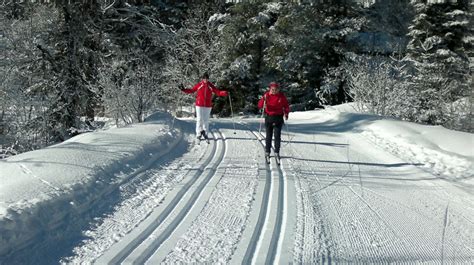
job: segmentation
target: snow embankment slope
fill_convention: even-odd
[[[62,225],[66,216],[79,214],[87,210],[103,196],[114,190],[118,185],[147,167],[157,159],[171,150],[183,137],[179,130],[171,129],[171,116],[164,114],[158,114],[148,121],[144,123],[127,127],[78,135],[62,143],[40,150],[25,153],[0,161],[0,256],[27,246],[32,239],[49,232]]]
[[[374,115],[357,113],[352,103],[328,107],[322,111],[293,112],[290,117],[311,122],[318,121],[324,123],[325,128],[318,128],[331,133],[349,131],[359,133],[375,145],[380,147],[406,161],[420,165],[420,167],[449,181],[462,183],[474,187],[474,134],[447,129],[441,126],[434,126],[418,124],[404,121],[393,118]]]

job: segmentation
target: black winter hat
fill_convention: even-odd
[[[209,75],[208,72],[204,72],[202,76],[203,79],[209,79]]]

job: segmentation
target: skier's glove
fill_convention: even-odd
[[[185,88],[183,84],[181,84],[177,87],[182,91],[186,89]]]

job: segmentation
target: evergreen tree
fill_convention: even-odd
[[[338,68],[346,48],[343,41],[351,33],[358,30],[364,22],[356,5],[349,1],[331,1],[327,3],[309,4],[283,3],[241,3],[234,5],[229,9],[230,17],[225,21],[221,35],[223,50],[228,51],[223,57],[227,67],[227,78],[242,91],[247,101],[256,102],[258,96],[263,92],[270,81],[282,82],[284,90],[289,97],[293,110],[311,109],[324,103],[332,104],[342,102],[345,98],[342,87],[342,82],[335,86],[335,90],[327,90],[321,89],[329,69]],[[256,112],[255,103],[245,103],[244,111]]]
[[[410,5],[411,0],[400,0],[396,1],[377,1],[366,10],[368,21],[368,30],[375,32],[383,32],[399,37],[405,37],[408,32],[408,28],[414,15],[412,6]]]
[[[359,8],[351,1],[329,1],[312,5],[299,5],[289,6],[288,11],[280,16],[275,24],[275,28],[272,32],[272,38],[274,42],[269,49],[267,61],[282,73],[284,80],[290,84],[289,97],[294,109],[310,109],[323,104],[338,104],[345,100],[343,85],[343,80],[336,80],[341,77],[328,69],[336,70],[341,64],[345,54],[350,48],[344,45],[346,37],[353,33],[359,31],[366,22],[362,16]],[[326,83],[328,79],[332,79],[331,84]]]
[[[414,92],[411,99],[416,108],[413,119],[419,122],[425,122],[429,124],[446,124],[453,117],[448,108],[450,104],[470,94],[470,89],[467,84],[472,73],[469,69],[469,63],[467,55],[467,47],[463,41],[465,33],[469,31],[468,8],[467,2],[461,1],[438,4],[431,4],[421,0],[412,1],[416,14],[409,32],[410,41],[407,48],[408,53],[406,59],[412,63],[414,68],[413,83]]]
[[[38,93],[45,93],[53,99],[48,109],[48,118],[52,134],[59,140],[63,140],[77,133],[82,128],[80,118],[85,116],[90,122],[94,117],[94,109],[96,102],[96,97],[92,91],[96,84],[97,70],[99,62],[100,40],[99,33],[92,22],[99,17],[99,8],[96,1],[80,2],[66,2],[60,1],[57,5],[61,20],[57,31],[50,32],[50,36],[36,46],[42,53],[43,59],[48,65],[44,76],[44,80],[49,80],[48,88]]]
[[[259,96],[265,87],[268,80],[263,81],[266,62],[264,62],[264,51],[268,45],[268,29],[275,20],[269,12],[265,12],[266,4],[256,3],[241,3],[230,6],[227,13],[228,17],[224,20],[219,33],[222,49],[221,58],[224,83],[228,83],[231,88],[231,92],[234,108],[247,113],[257,113],[256,103]]]

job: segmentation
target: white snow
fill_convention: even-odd
[[[203,156],[211,151],[207,147],[190,145],[188,149],[179,149],[178,145],[186,142],[184,128],[194,121],[178,121],[174,123],[169,115],[157,113],[142,124],[82,134],[57,145],[40,150],[20,154],[0,161],[0,261],[20,261],[16,257],[17,253],[36,255],[37,248],[28,250],[28,246],[36,246],[57,228],[65,226],[82,229],[90,222],[89,215],[96,219],[90,211],[99,205],[102,199],[117,189],[125,190],[130,189],[130,193],[145,193],[149,195],[137,198],[135,204],[130,202],[121,204],[124,208],[118,219],[123,224],[109,224],[109,228],[116,225],[115,231],[110,231],[110,237],[97,241],[100,222],[83,231],[84,236],[93,238],[85,244],[75,247],[76,257],[68,257],[62,248],[50,255],[67,262],[88,262],[87,252],[102,252],[125,237],[127,233],[146,218],[126,214],[140,207],[144,207],[142,212],[148,215],[161,203],[177,184],[190,177],[183,176],[176,177],[178,171],[187,168],[198,167]],[[392,156],[417,166],[428,173],[455,184],[471,192],[463,200],[473,202],[474,172],[474,134],[449,130],[439,126],[428,126],[370,115],[356,113],[349,103],[320,110],[290,113],[288,127],[284,128],[283,140],[289,145],[298,141],[297,134],[303,134],[314,139],[345,133],[354,135],[346,139],[357,146],[358,137],[364,138],[370,144],[355,151],[370,155],[386,151],[386,159]],[[240,229],[248,222],[248,213],[253,209],[251,205],[257,190],[260,162],[253,160],[256,164],[240,174],[247,174],[248,179],[224,179],[225,174],[239,175],[247,162],[245,155],[257,157],[253,152],[251,142],[246,140],[243,134],[233,139],[228,127],[226,142],[231,141],[225,150],[224,167],[217,170],[219,178],[209,181],[219,191],[202,195],[209,200],[195,221],[184,226],[191,231],[177,241],[179,246],[166,257],[166,261],[202,262],[208,260],[203,257],[190,257],[189,249],[213,250],[230,257],[235,249],[241,233]],[[175,157],[182,157],[163,169],[170,174],[161,176],[159,182],[148,183],[146,189],[130,180],[143,173],[151,175],[158,171],[158,160],[163,157],[171,160]],[[291,160],[283,160],[285,179],[294,176],[290,169],[305,170],[305,161],[293,164]],[[298,205],[312,199],[305,192],[304,183],[309,180],[299,175],[302,181],[297,181]],[[205,222],[198,220],[211,217],[220,221],[211,226],[199,226]],[[365,202],[364,193],[358,194],[356,188],[350,187],[351,191]],[[253,123],[257,118],[241,118],[240,123]],[[312,158],[319,163],[332,159],[327,157]],[[470,215],[470,225],[465,232],[469,234],[473,232],[472,219]],[[236,191],[243,197],[226,199],[226,194],[235,196]],[[224,231],[230,236],[220,237],[213,233]],[[283,225],[296,223],[285,216]],[[330,180],[329,186],[336,187],[339,180]],[[207,238],[199,238],[200,229],[205,231]],[[223,216],[218,215],[229,206],[233,207]],[[382,238],[372,244],[385,244]],[[231,222],[234,226],[226,228],[227,222]],[[314,222],[322,222],[317,215]],[[236,153],[238,147],[245,151]],[[316,206],[324,210],[326,206],[322,205]],[[76,238],[69,241],[74,246]],[[391,231],[384,230],[392,238]],[[224,259],[213,262],[228,262]],[[325,230],[323,237],[331,230]],[[375,152],[373,148],[384,150]],[[117,210],[109,216],[117,215]],[[232,249],[226,246],[233,244]],[[58,234],[55,238],[63,238]]]
[[[63,218],[71,212],[84,211],[88,205],[116,187],[144,164],[166,154],[180,140],[181,134],[178,130],[170,130],[170,117],[165,115],[157,115],[158,119],[144,123],[123,128],[82,134],[72,138],[62,143],[40,150],[25,153],[5,159],[0,161],[0,256],[4,255],[30,240],[46,227],[62,222]],[[34,221],[36,225],[30,225]]]
[[[208,22],[211,23],[216,23],[220,22],[224,19],[230,16],[231,15],[227,13],[225,14],[217,13],[215,14],[210,17],[209,16]]]

